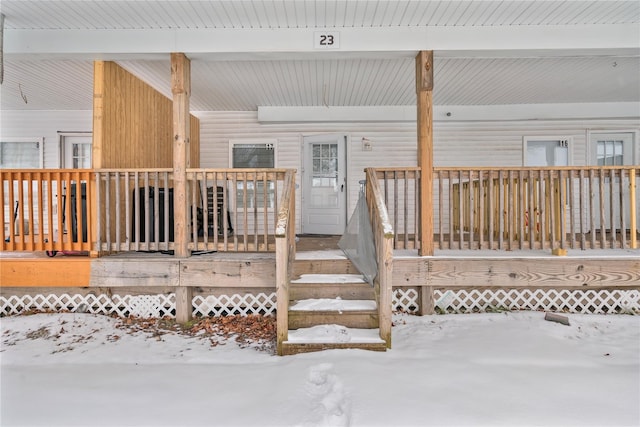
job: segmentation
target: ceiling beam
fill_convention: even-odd
[[[209,54],[248,54],[268,56],[282,54],[319,54],[323,57],[356,53],[405,52],[409,57],[421,50],[448,51],[536,51],[541,55],[547,52],[582,50],[587,54],[592,51],[602,53],[603,49],[640,50],[640,26],[633,24],[617,24],[613,25],[590,25],[459,27],[450,26],[434,27],[343,28],[322,30],[322,32],[338,32],[340,43],[337,49],[320,48],[313,42],[319,31],[315,28],[285,29],[198,29],[126,30],[29,30],[5,29],[4,55],[57,55],[68,57],[105,58],[116,59],[120,56],[127,58],[169,53],[177,51],[184,52],[192,58]]]

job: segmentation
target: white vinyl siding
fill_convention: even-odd
[[[0,140],[6,140],[17,137],[24,138],[37,136],[43,139],[43,168],[60,168],[60,145],[59,132],[92,132],[92,110],[64,111],[3,110],[0,116]]]
[[[358,181],[364,179],[364,168],[370,167],[417,166],[416,124],[407,122],[345,123],[296,123],[260,124],[257,119],[257,112],[195,112],[201,121],[201,167],[229,167],[229,139],[243,139],[272,138],[278,141],[276,164],[280,167],[297,169],[297,184],[301,184],[302,151],[302,136],[326,133],[348,134],[347,159],[347,188],[349,195],[347,202],[347,209],[349,217],[357,202],[359,188]],[[524,121],[458,122],[434,122],[434,166],[510,166],[517,167],[523,165],[523,136],[544,138],[561,135],[572,140],[572,165],[587,165],[587,129],[593,129],[633,129],[638,127],[638,119],[604,119],[600,120],[546,120]],[[372,147],[371,151],[363,151],[362,146],[362,137],[370,141]],[[296,196],[298,216],[300,212],[300,192]]]

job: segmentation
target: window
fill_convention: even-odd
[[[34,169],[43,167],[43,142],[44,138],[9,138],[0,142],[0,168],[5,169]]]
[[[598,166],[614,166],[623,165],[623,141],[619,140],[598,140],[596,147],[596,157]]]
[[[230,160],[233,168],[275,168],[275,155],[276,141],[273,140],[263,141],[230,141]],[[251,209],[256,207],[261,208],[265,206],[270,209],[275,208],[275,182],[271,181],[266,183],[267,187],[266,190],[264,181],[255,182],[248,181],[246,182],[237,182],[235,202],[238,209]]]
[[[636,137],[634,132],[593,132],[588,135],[591,144],[589,156],[590,164],[600,166],[613,166],[630,165],[634,164],[634,144]]]
[[[523,137],[523,166],[540,167],[567,166],[571,164],[571,153],[570,149],[571,143],[571,138],[567,137],[560,138],[540,137]]]

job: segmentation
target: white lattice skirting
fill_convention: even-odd
[[[61,311],[82,312],[98,314],[114,315],[125,317],[132,315],[145,318],[171,316],[175,316],[175,294],[171,293],[167,295],[162,294],[127,296],[101,294],[97,295],[64,294],[58,295],[53,294],[45,295],[40,294],[33,296],[27,295],[19,297],[15,296],[0,296],[1,314],[6,315],[18,314],[30,311]]]
[[[133,316],[146,318],[157,317],[175,317],[176,301],[174,293],[169,294],[137,295],[84,295],[54,294],[29,296],[0,296],[0,314],[5,315],[19,314],[31,311],[65,311],[112,315],[123,317]],[[194,316],[215,316],[261,314],[270,314],[275,311],[276,303],[276,293],[258,294],[207,296],[195,296],[192,301]]]
[[[215,316],[238,315],[261,314],[271,314],[275,312],[276,304],[276,293],[264,294],[263,292],[256,295],[250,294],[241,295],[237,294],[229,296],[225,295],[219,296],[195,296],[192,301],[193,307],[193,316]]]
[[[484,290],[480,289],[468,290],[457,290],[434,290],[434,296],[436,311],[440,313],[455,313],[488,312],[503,310],[536,310],[560,312],[594,314],[620,313],[629,314],[640,314],[640,290],[597,290],[513,289]],[[418,292],[414,289],[394,289],[393,304],[396,309],[412,313],[417,312],[419,308],[418,301]]]
[[[503,310],[535,310],[599,314],[612,313],[640,314],[640,290],[565,290],[543,289],[531,290],[523,289],[499,290],[435,290],[434,295],[436,310],[440,313],[456,313],[487,312]],[[11,296],[0,296],[0,315],[10,315],[33,311],[65,311],[115,315],[125,317],[132,315],[139,317],[175,317],[175,294],[170,294],[136,295],[76,295],[62,294]],[[276,293],[241,294],[214,296],[195,296],[192,301],[194,316],[214,316],[264,314],[271,314],[275,312],[276,302]],[[411,313],[419,312],[418,293],[415,289],[397,289],[393,291],[393,309]]]

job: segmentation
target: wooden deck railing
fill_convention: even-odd
[[[403,168],[375,168],[370,170],[377,178],[381,194],[392,224],[394,233],[394,249],[415,249],[419,248],[420,237],[419,232],[420,205],[419,201],[420,167],[405,167]]]
[[[164,169],[103,169],[95,171],[96,229],[96,246],[99,251],[173,251],[173,184],[172,169]]]
[[[196,251],[250,251],[254,252],[275,251],[275,232],[278,220],[278,212],[284,202],[281,196],[285,188],[285,178],[289,169],[187,169],[189,203],[193,218],[197,218],[197,226],[192,227],[190,249]]]
[[[614,167],[497,168],[435,168],[435,231],[439,248],[460,249],[550,249],[562,248],[596,249],[637,247],[638,175],[636,167]]]
[[[188,248],[193,251],[275,251],[275,230],[279,205],[279,195],[283,191],[286,169],[187,169],[187,205],[190,212],[189,239]],[[100,184],[97,188],[99,235],[98,246],[101,250],[170,251],[174,249],[173,208],[173,178],[171,169],[104,170],[96,171]]]
[[[376,171],[370,168],[366,170],[366,198],[369,216],[373,233],[378,273],[374,281],[375,293],[377,297],[380,336],[386,343],[387,347],[391,348],[392,304],[393,245],[394,230],[385,205],[385,200],[379,184]]]
[[[640,194],[640,169],[636,166],[613,167],[497,168],[458,168],[440,167],[434,168],[433,189],[434,239],[438,249],[493,249],[497,250],[577,248],[584,249],[637,248]],[[420,240],[417,220],[420,216],[419,189],[420,172],[418,168],[377,168],[375,173],[394,228],[394,249],[418,248]]]
[[[285,175],[283,191],[278,211],[276,228],[275,232],[276,248],[276,291],[277,335],[277,354],[284,355],[283,342],[288,340],[289,287],[293,269],[293,263],[295,259],[295,170],[288,170]]]
[[[0,189],[0,197],[3,201],[2,208],[3,225],[0,236],[3,251],[90,251],[93,238],[91,205],[92,201],[91,184],[93,180],[92,171],[75,169],[71,170],[62,169],[50,170],[0,170],[1,184]]]

